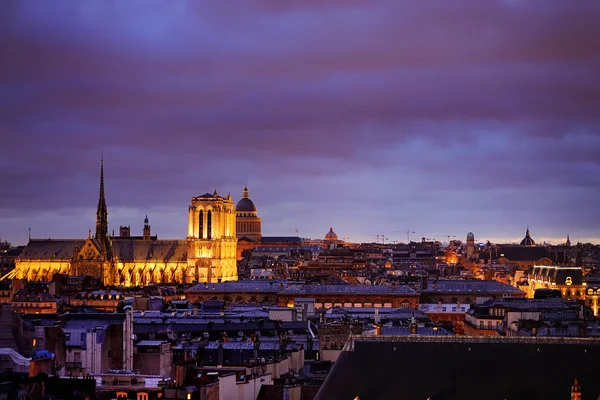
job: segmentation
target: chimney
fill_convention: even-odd
[[[587,333],[586,331],[587,331],[585,322],[581,322],[579,328],[580,337],[586,337]]]
[[[532,336],[537,336],[537,327],[533,326],[535,327],[532,327]]]
[[[418,333],[418,326],[416,322],[412,322],[410,326],[410,334],[413,335],[417,335]]]

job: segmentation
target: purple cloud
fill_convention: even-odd
[[[596,75],[600,67],[600,4],[567,2],[471,1],[411,3],[393,1],[363,2],[330,0],[295,4],[276,1],[242,2],[233,7],[220,3],[125,2],[3,2],[0,6],[0,41],[4,62],[0,63],[0,169],[0,237],[23,243],[28,225],[44,236],[84,236],[93,224],[100,150],[104,148],[111,229],[121,224],[136,225],[146,213],[152,214],[153,226],[162,237],[183,237],[188,198],[214,189],[237,196],[247,181],[264,221],[264,234],[294,234],[297,227],[304,236],[322,236],[332,224],[341,236],[364,241],[373,235],[411,228],[427,238],[442,231],[462,237],[470,230],[485,238],[519,237],[528,222],[542,237],[560,239],[567,234],[600,241],[598,203],[600,171],[600,81]]]

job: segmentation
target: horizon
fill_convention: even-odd
[[[132,222],[131,209],[118,207],[116,214],[120,217],[130,221],[130,223],[111,223],[111,210],[110,201],[107,199],[109,232],[118,238],[118,229],[121,225],[130,227],[132,236],[141,236],[144,218],[148,216],[153,235],[157,235],[159,240],[184,240],[186,236],[175,236],[177,231],[184,232],[187,228],[187,213],[173,208],[169,210],[162,209],[159,213],[171,217],[179,215],[181,219],[182,229],[170,225],[159,224],[159,229],[167,227],[166,232],[171,232],[171,236],[163,235],[153,227],[152,215],[141,210],[137,214],[139,229]],[[321,235],[314,228],[311,232],[313,236],[305,236],[296,227],[289,232],[282,231],[273,233],[265,232],[264,227],[272,225],[264,219],[262,209],[257,206],[259,216],[263,221],[263,236],[269,237],[278,236],[299,237],[303,239],[323,239],[331,227],[337,235],[339,239],[351,244],[406,244],[406,231],[396,232],[392,234],[381,233],[372,235],[343,235],[336,230],[334,226],[324,229]],[[466,237],[469,232],[474,233],[476,244],[490,242],[494,244],[519,244],[525,235],[525,231],[529,229],[532,237],[537,245],[560,245],[566,242],[567,236],[559,237],[536,236],[531,227],[527,225],[521,236],[490,237],[479,237],[475,231],[467,231],[463,236],[457,235],[433,235],[419,234],[421,231],[409,231],[410,242],[420,242],[424,238],[428,241],[436,240],[446,245],[451,240],[459,240],[466,244]],[[0,241],[7,241],[14,246],[25,245],[28,241],[29,233],[32,240],[59,239],[84,239],[87,235],[70,235],[58,237],[51,235],[36,235],[36,230],[34,226],[27,226],[26,231],[12,236],[0,235]],[[79,220],[83,219],[88,221],[89,228],[84,232],[94,234],[96,208],[87,207],[75,209],[80,216],[70,216]],[[600,239],[575,236],[568,234],[572,244],[583,243],[600,244]],[[243,196],[236,197],[232,193],[232,200],[235,205]],[[206,193],[211,193],[211,189],[205,192],[196,194],[189,199]],[[105,187],[110,188],[110,183],[105,179]],[[227,196],[224,192],[217,191],[220,196]],[[49,229],[43,229],[42,233],[51,233]],[[358,241],[352,238],[359,237]],[[17,238],[15,242],[11,237]],[[254,201],[251,194],[250,199]],[[381,237],[385,237],[385,242]]]
[[[600,243],[600,119],[597,108],[600,103],[600,3],[546,2],[541,0],[482,2],[471,0],[416,2],[378,0],[368,3],[325,0],[313,4],[260,0],[231,7],[222,2],[181,3],[159,0],[150,3],[59,0],[0,3],[0,43],[7,56],[0,69],[3,138],[0,154],[0,239],[15,243],[27,243],[29,226],[33,237],[84,237],[94,228],[101,152],[105,160],[106,188],[110,227],[129,224],[134,232],[141,231],[145,214],[158,237],[185,238],[189,200],[205,192],[231,193],[236,203],[246,182],[267,234],[322,238],[331,226],[342,240],[375,242],[382,233],[392,241],[405,241],[407,229],[413,238],[433,238],[443,242],[449,235],[464,241],[468,232],[473,232],[477,241],[520,241],[528,225],[536,243],[566,241]]]

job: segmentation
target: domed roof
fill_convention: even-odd
[[[330,241],[337,241],[338,239],[338,238],[337,234],[333,231],[332,227],[330,227],[330,231],[325,235],[325,240]]]
[[[254,203],[249,197],[249,192],[246,186],[243,191],[243,196],[241,200],[237,203],[236,207],[236,211],[239,212],[255,212],[258,210],[257,209]]]
[[[532,239],[530,235],[529,228],[527,228],[526,235],[523,239],[520,244],[522,246],[534,246],[536,245],[534,240]]]
[[[471,232],[470,231],[467,235],[467,240],[474,240],[474,234]]]

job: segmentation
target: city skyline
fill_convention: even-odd
[[[600,101],[600,25],[600,5],[511,1],[482,3],[469,1],[404,4],[384,1],[366,4],[332,1],[298,5],[267,1],[239,5],[232,9],[224,5],[159,2],[145,8],[136,3],[76,2],[3,2],[0,9],[6,20],[0,26],[0,44],[9,56],[0,68],[3,140],[0,157],[0,239],[25,245],[30,227],[32,238],[84,238],[94,227],[98,189],[100,149],[104,151],[109,228],[118,234],[118,225],[130,225],[133,233],[140,234],[145,214],[159,238],[185,238],[187,210],[191,197],[215,190],[237,201],[246,182],[263,222],[262,234],[323,238],[331,225],[341,239],[375,242],[382,233],[391,241],[405,241],[407,229],[416,241],[423,237],[446,241],[448,234],[464,241],[471,230],[478,241],[519,242],[528,225],[536,242],[562,243],[566,240],[600,243],[600,213],[596,207],[600,192],[600,121],[596,112]]]

